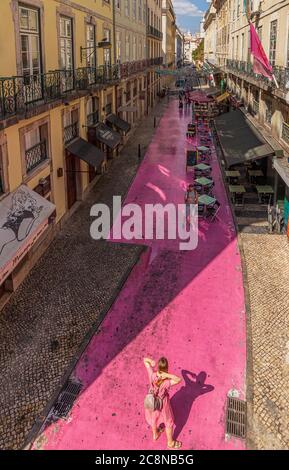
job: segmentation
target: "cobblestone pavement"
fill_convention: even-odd
[[[289,396],[289,296],[289,245],[286,236],[274,235],[261,235],[241,234],[240,237],[245,265],[247,273],[248,299],[250,306],[250,312],[248,338],[252,348],[251,355],[252,371],[249,380],[252,388],[251,392],[252,408],[249,415],[250,447],[260,449],[288,449],[289,443],[289,414],[288,410]]]
[[[0,315],[0,379],[1,387],[0,410],[0,447],[4,449],[18,449],[22,447],[36,419],[47,405],[60,386],[65,373],[78,353],[83,342],[88,340],[92,328],[106,312],[143,249],[139,246],[109,243],[104,241],[94,242],[89,235],[89,226],[91,221],[89,215],[91,204],[97,201],[111,204],[112,195],[125,195],[136,172],[139,163],[137,149],[140,142],[143,155],[154,131],[153,126],[154,116],[161,116],[166,103],[164,100],[138,128],[119,157],[113,161],[107,174],[101,179],[55,239],[45,254],[29,275]]]

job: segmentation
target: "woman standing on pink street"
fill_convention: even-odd
[[[158,362],[157,371],[154,371],[155,361],[148,358],[144,358],[144,364],[147,370],[151,387],[151,391],[154,397],[159,397],[161,405],[161,409],[156,409],[154,410],[145,408],[145,415],[147,423],[152,427],[153,436],[153,440],[156,441],[164,429],[161,425],[165,426],[167,438],[167,444],[168,448],[181,448],[182,442],[173,440],[173,433],[174,419],[170,403],[169,393],[170,387],[180,383],[181,379],[174,375],[168,373],[168,362],[165,357],[161,357]]]

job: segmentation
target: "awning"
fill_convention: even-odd
[[[254,160],[274,155],[274,151],[270,145],[265,140],[255,127],[249,121],[246,117],[240,110],[237,110],[222,114],[222,115],[215,118],[215,123],[221,145],[228,168],[236,165],[245,163],[247,161]]]
[[[98,123],[95,127],[94,125],[95,132],[95,136],[97,140],[112,149],[116,148],[120,143],[121,141],[121,137],[119,133],[113,130],[109,127],[102,123]]]
[[[65,148],[70,152],[70,153],[84,161],[93,167],[98,168],[105,159],[105,155],[100,149],[81,138],[79,138]]]
[[[219,103],[223,101],[229,97],[230,97],[230,94],[227,92],[226,92],[221,95],[216,97],[215,100]]]
[[[114,114],[110,114],[106,119],[106,121],[118,128],[120,130],[126,133],[130,130],[131,127],[129,123],[121,118]]]
[[[50,217],[55,211],[55,205],[24,185],[21,185],[18,189],[6,196],[0,203],[0,286],[38,240],[48,227],[50,221]]]

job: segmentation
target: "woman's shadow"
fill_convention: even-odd
[[[182,374],[185,384],[175,394],[171,399],[171,404],[173,412],[175,419],[175,424],[174,439],[177,439],[188,419],[193,403],[197,397],[203,394],[210,392],[214,390],[214,386],[205,384],[207,376],[206,372],[201,371],[198,375],[186,370],[182,370]]]

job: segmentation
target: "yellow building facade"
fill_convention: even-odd
[[[146,78],[148,63],[147,64],[146,23],[146,0],[120,0],[115,2],[115,49],[116,63],[119,64],[120,74],[120,83],[116,88],[116,112],[132,125],[136,124],[141,117],[145,114],[146,108]]]
[[[171,0],[162,0],[162,30],[163,34],[162,47],[162,53],[164,58],[164,62],[165,67],[172,71],[175,68],[176,56],[176,51],[175,47],[176,39],[176,17]],[[167,79],[167,84],[172,80],[170,76]]]
[[[67,218],[106,167],[107,160],[117,153],[121,140],[115,130],[110,129],[116,139],[113,147],[106,146],[102,128],[98,130],[98,139],[93,133],[93,126],[102,121],[115,110],[115,84],[119,81],[118,70],[114,64],[113,29],[113,9],[110,1],[80,0],[76,2],[49,0],[1,0],[0,5],[0,16],[4,18],[0,30],[0,200],[0,209],[9,222],[1,225],[10,228],[12,207],[8,213],[4,210],[8,194],[18,203],[17,189],[23,184],[37,195],[49,201],[55,208],[53,221],[35,246],[24,256],[14,254],[23,248],[20,243],[12,249],[14,241],[5,242],[7,231],[0,234],[3,240],[3,250],[0,254],[0,269],[2,256],[3,280],[0,290],[1,297],[14,290],[42,253],[53,236],[57,225]],[[15,269],[8,269],[7,257],[11,246],[11,264]],[[91,145],[87,148],[87,139],[94,143],[95,153],[92,158]],[[16,261],[21,258],[21,269]]]
[[[147,57],[148,61],[147,82],[147,111],[155,105],[158,93],[160,93],[161,87],[161,81],[159,76],[155,70],[160,68],[163,62],[162,51],[162,39],[163,35],[162,31],[161,10],[161,0],[147,0]]]

